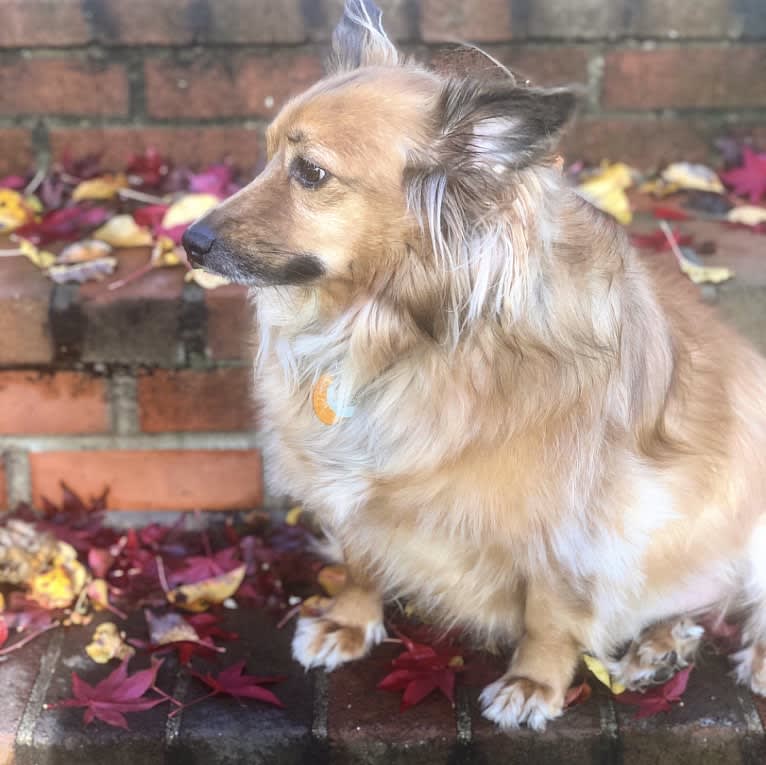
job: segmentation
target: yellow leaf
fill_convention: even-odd
[[[297,525],[303,512],[303,508],[300,506],[296,506],[287,512],[285,519],[286,524],[292,526]]]
[[[169,602],[185,610],[193,612],[201,612],[206,610],[212,605],[221,603],[234,595],[244,578],[247,566],[243,565],[227,573],[193,584],[180,586],[168,592],[167,597]]]
[[[176,251],[176,245],[170,237],[160,235],[157,240],[152,251],[151,258],[152,265],[155,267],[171,267],[179,265],[183,262]]]
[[[587,668],[598,680],[614,693],[619,695],[626,690],[625,686],[615,681],[613,681],[608,671],[602,662],[596,658],[584,653],[583,658]]]
[[[78,596],[84,585],[87,573],[83,566],[77,561],[55,565],[51,570],[36,576],[30,581],[29,598],[35,601],[44,608],[49,609],[65,608],[71,605]]]
[[[95,579],[88,584],[87,591],[88,598],[93,606],[94,610],[99,611],[109,608],[108,589],[106,581],[102,579]]]
[[[0,189],[0,232],[11,232],[33,219],[33,211],[26,202],[23,196],[17,192],[10,189]]]
[[[632,185],[632,168],[622,163],[615,163],[611,165],[604,165],[600,171],[583,182],[577,188],[580,194],[595,206],[611,215],[624,225],[629,224],[632,220],[632,213],[629,201],[624,191]]]
[[[2,592],[0,592],[0,613],[2,613],[5,609],[5,598]]]
[[[718,267],[704,266],[693,263],[684,258],[679,264],[682,271],[696,284],[710,283],[717,284],[733,278],[734,272],[725,267]]]
[[[228,285],[232,283],[226,278],[217,274],[214,274],[199,268],[194,268],[187,272],[185,279],[186,282],[194,282],[205,289],[213,290],[219,287]]]
[[[750,205],[742,205],[731,209],[727,215],[727,219],[732,222],[751,226],[755,226],[766,221],[766,208]]]
[[[135,649],[124,642],[125,634],[120,632],[114,623],[108,621],[98,626],[94,632],[92,641],[84,650],[95,663],[104,664],[113,659],[123,660],[132,657],[135,653]]]
[[[86,262],[102,258],[109,256],[112,251],[112,246],[105,242],[93,239],[74,243],[68,246],[57,256],[57,264],[70,264]]]
[[[40,249],[30,241],[21,237],[17,237],[18,250],[36,266],[41,269],[47,269],[56,263],[56,256],[52,253]]]
[[[116,248],[148,246],[152,244],[153,238],[149,230],[138,225],[131,215],[117,215],[112,218],[92,234],[93,238],[106,243]]]
[[[120,190],[128,186],[128,182],[125,174],[118,174],[114,175],[107,175],[83,181],[75,188],[72,194],[73,201],[96,200],[109,200],[115,197]]]
[[[210,194],[201,194],[188,194],[182,197],[168,208],[162,221],[162,227],[168,229],[194,221],[219,204],[220,200],[217,196]]]
[[[724,194],[725,189],[717,175],[713,170],[704,165],[685,162],[677,162],[669,165],[662,173],[662,178],[666,183],[671,184],[680,189],[698,190]]]
[[[330,597],[334,597],[344,590],[347,584],[348,578],[348,572],[344,565],[337,564],[323,567],[320,571],[317,578],[320,585]]]
[[[181,641],[199,642],[200,638],[195,629],[177,612],[171,612],[158,616],[147,610],[145,616],[149,628],[150,642],[155,645],[161,645]]]

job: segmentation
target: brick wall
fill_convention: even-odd
[[[275,507],[279,500],[263,496],[262,471],[256,420],[249,394],[251,371],[245,347],[250,328],[245,293],[235,286],[204,293],[197,285],[184,283],[182,269],[161,269],[118,291],[110,292],[101,284],[55,285],[25,259],[0,257],[0,510],[23,500],[58,499],[61,478],[87,497],[110,487],[110,507],[123,510],[248,509],[266,504]],[[121,252],[117,276],[128,274],[149,258],[149,249]]]
[[[262,130],[287,97],[319,77],[329,35],[338,17],[340,0],[0,0],[0,174],[63,152],[104,151],[107,161],[120,165],[131,152],[149,143],[185,162],[205,163],[229,154],[248,169],[257,168],[262,155]],[[619,157],[647,167],[671,158],[708,159],[712,137],[728,131],[766,136],[766,4],[761,0],[381,0],[387,29],[404,49],[427,61],[438,55],[445,42],[460,39],[479,43],[499,59],[540,83],[578,82],[588,87],[587,109],[567,139],[566,148],[571,158]]]

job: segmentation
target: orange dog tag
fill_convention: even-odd
[[[333,376],[325,374],[321,376],[315,385],[312,391],[312,406],[316,415],[321,422],[326,425],[332,425],[336,423],[339,418],[348,418],[353,414],[354,406],[346,406],[339,409],[337,401]]]

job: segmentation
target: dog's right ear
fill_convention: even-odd
[[[396,65],[398,61],[398,52],[385,33],[382,26],[382,11],[370,0],[346,0],[343,16],[332,36],[332,54],[329,68],[333,72],[349,71],[361,66],[378,65]]]

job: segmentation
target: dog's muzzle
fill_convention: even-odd
[[[211,250],[217,238],[213,230],[206,225],[201,223],[196,223],[189,227],[182,236],[182,244],[188,256],[190,263],[196,267],[202,267],[206,266],[205,257]]]

